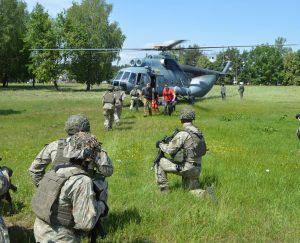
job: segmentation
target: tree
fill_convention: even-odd
[[[13,80],[17,81],[26,77],[27,73],[24,67],[24,63],[28,57],[28,52],[23,51],[23,35],[25,32],[25,24],[27,16],[26,8],[26,4],[24,2],[16,0],[0,0],[0,31],[1,35],[0,42],[0,78],[3,82],[3,86],[8,86],[8,80]]]
[[[300,50],[299,50],[295,53],[294,54],[291,50],[286,56],[285,54],[283,62],[284,67],[283,78],[283,84],[288,85],[300,85]]]
[[[65,48],[121,48],[125,39],[117,23],[109,23],[108,17],[112,10],[112,5],[105,2],[105,0],[83,0],[81,4],[74,3],[66,12],[64,22],[64,26]],[[112,69],[112,62],[118,58],[118,52],[109,53],[90,51],[71,51],[67,53],[67,59],[69,62],[70,71],[76,76],[77,81],[87,84],[87,90],[90,90],[90,86],[95,83],[99,83],[104,80],[108,79],[111,75]]]
[[[29,20],[27,24],[27,28],[26,35],[24,39],[26,43],[27,48],[35,49],[36,48],[57,48],[59,39],[58,31],[55,25],[55,21],[50,18],[48,13],[46,12],[41,4],[37,3],[35,7],[30,15]],[[56,89],[58,89],[57,83],[56,81],[57,77],[61,71],[60,68],[60,64],[61,58],[59,52],[55,51],[32,51],[30,58],[30,63],[28,64],[28,68],[30,72],[33,76],[41,82],[48,82],[53,81]],[[36,84],[34,80],[33,85]]]
[[[268,84],[277,85],[282,76],[283,64],[283,59],[279,49],[277,47],[266,45],[256,46],[249,54],[248,63],[249,72],[252,80],[254,84]]]

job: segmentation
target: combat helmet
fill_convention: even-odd
[[[192,109],[188,108],[183,108],[180,112],[180,119],[183,120],[195,120],[195,113]]]
[[[89,121],[86,116],[85,116],[82,114],[77,114],[69,117],[65,124],[65,130],[68,135],[72,135],[78,132],[89,132],[90,130],[90,125]]]
[[[89,133],[85,132],[78,132],[70,137],[67,141],[67,146],[64,148],[63,155],[66,158],[78,160],[80,160],[83,162],[87,162],[94,161],[96,158],[99,151],[100,151],[101,145],[100,143],[95,136]]]

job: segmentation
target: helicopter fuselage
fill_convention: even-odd
[[[148,83],[161,95],[165,85],[166,84],[176,90],[176,95],[201,97],[209,92],[219,75],[224,73],[212,70],[203,69],[185,65],[179,65],[174,59],[169,56],[157,55],[159,56],[147,56],[146,58],[138,59],[132,59],[130,62],[130,67],[120,69],[117,75],[111,83],[115,86],[120,86],[125,92],[129,93],[136,85],[142,88]],[[187,75],[188,72],[191,75]]]

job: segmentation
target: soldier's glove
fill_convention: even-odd
[[[161,141],[157,141],[156,144],[156,148],[159,148],[159,145],[163,142]]]

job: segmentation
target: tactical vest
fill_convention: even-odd
[[[69,163],[69,159],[64,157],[63,155],[63,151],[67,144],[66,141],[66,139],[62,138],[58,140],[58,144],[56,156],[53,161],[52,164],[52,168],[54,168],[58,165],[65,164]]]
[[[39,186],[33,196],[31,203],[32,208],[33,212],[37,215],[37,217],[51,225],[63,226],[71,228],[75,225],[73,216],[72,211],[72,205],[63,206],[59,205],[59,196],[62,188],[65,183],[71,176],[78,175],[87,175],[87,173],[81,169],[74,166],[71,166],[74,170],[67,173],[59,174],[52,170],[46,173],[40,182]]]
[[[186,132],[190,135],[190,138],[186,139],[183,145],[177,152],[174,156],[173,158],[174,162],[178,163],[182,163],[186,161],[188,162],[192,162],[192,163],[198,158],[205,155],[206,153],[206,144],[203,136],[201,132],[197,129],[195,127],[191,128],[185,127],[184,130]]]
[[[110,92],[106,92],[103,97],[104,104],[105,103],[109,103],[114,105],[115,103],[115,96],[114,94]]]
[[[143,90],[143,94],[146,99],[151,100],[152,98],[152,88],[148,87],[145,87]]]
[[[138,90],[137,89],[133,89],[130,94],[132,97],[138,97],[139,95]]]

